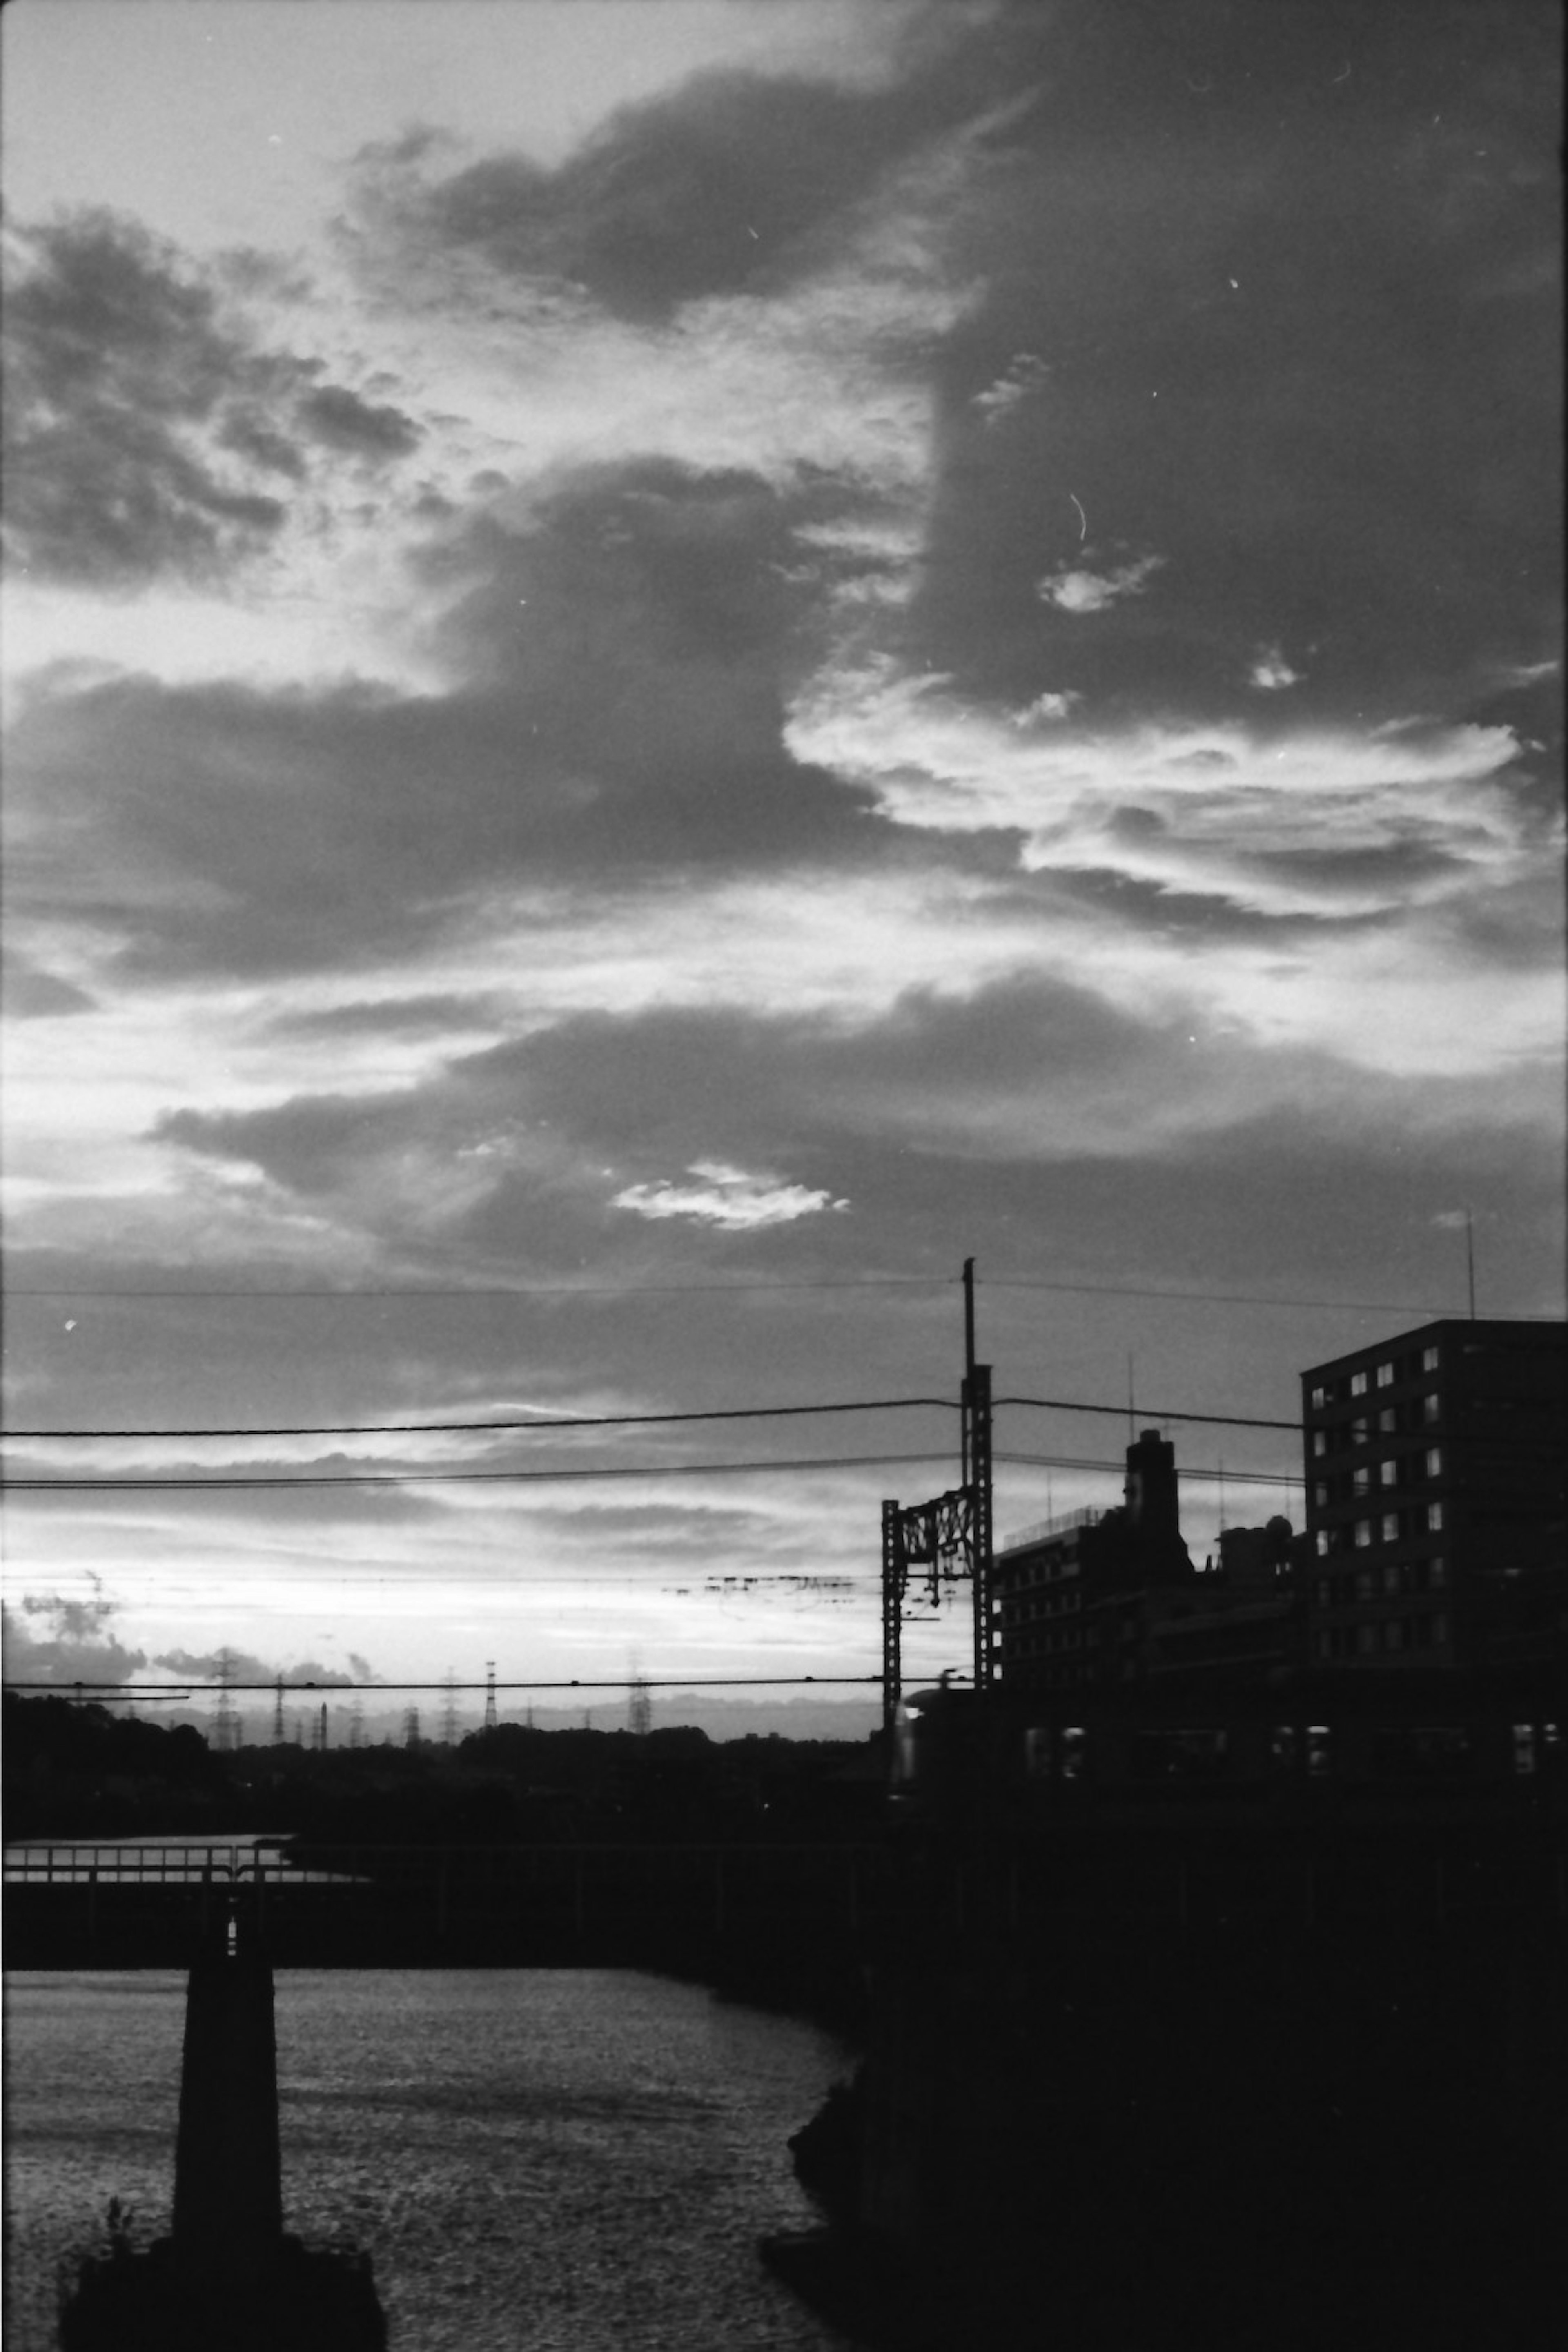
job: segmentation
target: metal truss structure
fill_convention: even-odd
[[[940,1609],[944,1589],[967,1584],[971,1590],[973,1621],[973,1680],[975,1690],[991,1688],[994,1669],[993,1565],[991,1367],[973,1363],[972,1261],[964,1268],[969,1301],[969,1360],[963,1389],[963,1483],[931,1500],[909,1507],[885,1500],[882,1509],[882,1668],[884,1727],[891,1732],[902,1688],[902,1632],[907,1623],[927,1622]]]

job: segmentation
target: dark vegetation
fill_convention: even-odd
[[[99,1705],[6,1695],[3,1704],[6,1833],[11,1839],[266,1832],[342,1845],[626,1843],[824,1843],[874,1833],[882,1783],[870,1742],[795,1741],[774,1735],[713,1743],[701,1729],[677,1727],[648,1731],[542,1730],[510,1725],[468,1736],[455,1748],[431,1742],[321,1750],[283,1744],[215,1753],[199,1731],[123,1717]]]

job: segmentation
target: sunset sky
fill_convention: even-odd
[[[1290,1433],[1183,1423],[1180,1413],[1296,1419],[1302,1367],[1467,1305],[1466,1211],[1483,1315],[1563,1313],[1559,26],[1545,0],[16,0],[5,11],[7,1470],[26,1485],[5,1498],[9,1675],[203,1678],[224,1646],[257,1670],[372,1678],[861,1675],[879,1667],[879,1506],[954,1484],[965,1257],[997,1394],[1119,1407],[997,1413],[998,1528],[1119,1497],[1126,1407],[1175,1438],[1189,1546],[1301,1506]],[[565,1431],[552,1420],[908,1399],[917,1409]],[[925,1668],[968,1655],[960,1616],[914,1647]]]

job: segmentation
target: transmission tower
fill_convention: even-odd
[[[214,1746],[218,1752],[232,1752],[238,1746],[237,1725],[229,1687],[233,1673],[233,1658],[226,1647],[219,1655],[219,1691],[214,1729]]]
[[[349,1748],[356,1749],[363,1744],[363,1700],[356,1696],[352,1705],[348,1738]]]
[[[487,1675],[484,1727],[487,1732],[495,1730],[498,1727],[498,1719],[495,1680],[495,1661],[487,1661]]]
[[[417,1747],[420,1740],[420,1721],[418,1706],[410,1706],[404,1712],[405,1745],[411,1748]]]
[[[444,1682],[446,1696],[442,1713],[442,1739],[448,1748],[457,1744],[458,1727],[455,1674],[449,1668]]]
[[[327,1703],[323,1701],[320,1708],[318,1743],[319,1751],[325,1753],[329,1746],[329,1714]]]
[[[645,1679],[639,1676],[634,1678],[628,1688],[628,1729],[639,1738],[647,1736],[652,1727],[652,1703],[648,1685]]]
[[[274,1744],[282,1745],[285,1738],[284,1708],[284,1685],[283,1679],[281,1675],[277,1678],[272,1733]]]

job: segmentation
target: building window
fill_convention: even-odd
[[[1315,1549],[1318,1557],[1321,1558],[1330,1555],[1331,1542],[1329,1531],[1325,1529],[1318,1529],[1315,1535]]]
[[[1394,1378],[1394,1365],[1392,1360],[1378,1364],[1375,1372],[1375,1383],[1380,1388],[1392,1385]]]
[[[1391,1651],[1402,1650],[1405,1645],[1405,1628],[1403,1619],[1390,1619],[1384,1622],[1383,1639],[1384,1648]]]
[[[1363,1370],[1352,1374],[1350,1384],[1350,1394],[1353,1397],[1367,1395],[1369,1389],[1369,1374]]]
[[[1368,1548],[1373,1540],[1373,1527],[1370,1519],[1361,1519],[1354,1522],[1353,1541],[1355,1548]]]
[[[1426,1523],[1428,1530],[1440,1530],[1444,1525],[1444,1505],[1440,1499],[1427,1503],[1426,1514]]]
[[[1353,1420],[1350,1425],[1350,1443],[1353,1445],[1362,1445],[1369,1441],[1371,1427],[1370,1421],[1365,1417]]]
[[[1320,1509],[1326,1507],[1329,1501],[1329,1488],[1326,1482],[1319,1481],[1314,1485],[1313,1498],[1315,1507]]]
[[[1327,1577],[1315,1580],[1314,1586],[1315,1605],[1320,1609],[1325,1609],[1330,1606],[1331,1586],[1330,1580]]]
[[[1385,1595],[1396,1595],[1401,1590],[1401,1570],[1398,1563],[1389,1563],[1384,1567],[1382,1574],[1382,1590]]]
[[[1372,1484],[1372,1470],[1370,1465],[1356,1468],[1352,1474],[1352,1492],[1357,1495],[1363,1495],[1370,1490]]]
[[[1422,1420],[1427,1423],[1433,1423],[1438,1421],[1440,1411],[1438,1395],[1435,1393],[1428,1393],[1422,1398]]]
[[[1381,1538],[1384,1542],[1395,1542],[1399,1538],[1399,1518],[1397,1513],[1390,1512],[1383,1515],[1381,1521]]]
[[[1378,1416],[1378,1428],[1380,1433],[1386,1434],[1394,1433],[1398,1426],[1398,1417],[1396,1409],[1393,1407],[1386,1407],[1380,1410]]]
[[[1312,1454],[1316,1457],[1321,1457],[1326,1450],[1326,1438],[1324,1431],[1319,1430],[1312,1433],[1311,1446]]]
[[[1440,1349],[1435,1344],[1426,1348],[1422,1353],[1421,1368],[1424,1372],[1438,1370],[1440,1361]]]
[[[1435,1613],[1431,1619],[1432,1635],[1434,1643],[1439,1645],[1446,1644],[1449,1638],[1449,1620],[1447,1612],[1440,1612]]]
[[[1356,1601],[1364,1601],[1373,1597],[1375,1583],[1373,1573],[1370,1570],[1357,1572],[1353,1583],[1353,1593]]]
[[[1428,1478],[1441,1476],[1443,1465],[1442,1449],[1434,1445],[1426,1450],[1424,1460],[1425,1474]]]
[[[1399,1463],[1395,1457],[1388,1457],[1379,1466],[1379,1479],[1383,1486],[1392,1487],[1399,1482]]]
[[[1312,1387],[1310,1398],[1310,1408],[1314,1410],[1321,1410],[1325,1406],[1327,1400],[1326,1390],[1322,1385]]]
[[[1355,1644],[1358,1654],[1368,1654],[1377,1646],[1378,1630],[1375,1624],[1366,1623],[1355,1627]]]
[[[1447,1582],[1446,1559],[1441,1555],[1435,1555],[1426,1564],[1428,1587],[1435,1590],[1443,1588]]]

